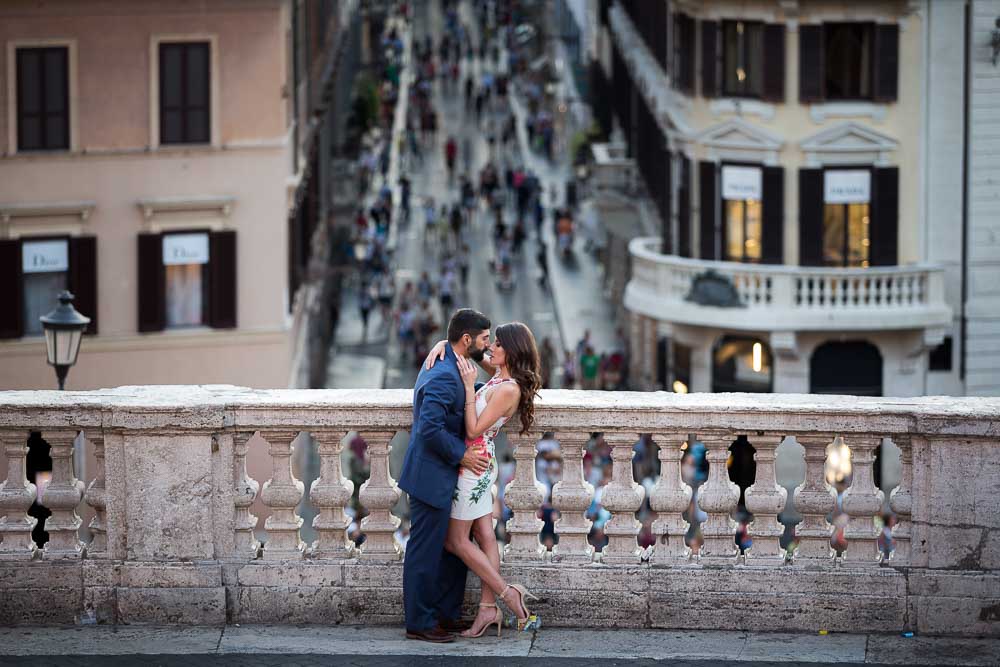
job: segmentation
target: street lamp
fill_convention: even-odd
[[[63,290],[58,297],[60,305],[46,315],[39,318],[42,324],[46,340],[47,358],[49,364],[55,367],[60,390],[64,390],[64,382],[69,369],[76,362],[83,332],[91,320],[77,312],[72,305],[74,297],[68,290]]]

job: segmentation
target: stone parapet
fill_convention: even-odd
[[[513,539],[504,557],[503,576],[524,584],[541,599],[533,607],[551,626],[766,630],[897,631],[1000,636],[1000,421],[1000,399],[899,399],[782,395],[696,395],[545,390],[538,401],[532,434],[513,437],[517,472],[504,496],[515,515],[507,527]],[[227,386],[171,387],[144,386],[85,392],[0,392],[0,438],[5,450],[0,479],[0,580],[0,624],[97,623],[303,623],[402,624],[402,568],[393,535],[397,519],[390,512],[399,494],[387,465],[396,432],[409,429],[412,412],[410,391],[258,390]],[[24,457],[32,431],[53,443],[59,469],[42,501],[55,498],[57,540],[38,549],[26,531],[25,507],[36,494],[25,476]],[[567,476],[551,495],[567,540],[551,552],[539,542],[537,512],[546,497],[535,475],[535,442],[545,430],[558,434]],[[356,550],[347,539],[344,512],[353,488],[339,467],[340,437],[357,432],[367,439],[373,474],[361,487],[371,542]],[[594,490],[578,466],[593,432],[604,432],[614,466],[610,483],[599,490],[613,517],[606,530],[612,544],[596,551],[586,542],[591,519],[582,515]],[[747,507],[757,514],[747,529],[754,541],[737,554],[732,539],[739,489],[729,482],[727,452],[739,435],[756,445],[757,477],[747,493]],[[632,446],[641,434],[651,434],[660,447],[661,480],[647,493],[632,474]],[[774,454],[789,437],[800,448],[806,476],[786,493],[775,484]],[[879,441],[894,444],[902,469],[897,488],[877,488],[872,469]],[[708,481],[693,495],[680,465],[689,443],[707,447]],[[826,472],[838,448],[852,452],[856,467],[839,504]],[[295,448],[313,448],[322,476],[307,490],[288,461]],[[69,452],[75,446],[99,447],[105,464],[77,481]],[[311,497],[319,509],[317,542],[304,545],[298,503]],[[785,501],[807,519],[790,546],[778,548]],[[643,549],[633,514],[647,498],[655,517],[653,546]],[[271,457],[271,480],[251,478],[244,462],[250,445]],[[684,540],[695,503],[708,515],[704,546]],[[841,505],[850,517],[841,547],[825,514]],[[875,519],[891,505],[896,522],[888,540],[876,530]],[[103,510],[89,532],[75,515],[89,504]],[[258,493],[272,513],[269,526],[248,510]],[[470,613],[478,597],[473,577],[466,597]]]

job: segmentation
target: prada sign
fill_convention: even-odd
[[[867,170],[829,170],[824,172],[824,203],[833,204],[869,203],[871,191],[871,173]]]

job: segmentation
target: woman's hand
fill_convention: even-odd
[[[437,361],[445,359],[447,340],[441,340],[431,349],[425,361],[425,369],[430,370]]]
[[[457,363],[459,372],[466,389],[467,397],[470,392],[474,392],[474,388],[475,382],[478,376],[478,370],[474,364],[468,359],[463,356],[457,356]]]

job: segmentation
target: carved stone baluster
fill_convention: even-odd
[[[738,504],[740,491],[738,486],[729,479],[727,464],[730,446],[734,439],[726,435],[712,434],[700,438],[706,448],[706,457],[709,463],[709,477],[699,491],[698,505],[709,516],[701,527],[704,540],[700,556],[701,562],[734,563],[738,550],[735,540],[736,525],[731,516]]]
[[[796,528],[796,536],[799,543],[792,559],[797,563],[827,563],[832,561],[833,555],[831,544],[831,527],[825,516],[835,508],[835,498],[825,479],[825,464],[827,456],[827,447],[831,441],[830,436],[816,435],[797,435],[796,439],[805,449],[804,455],[806,467],[804,483],[795,489],[794,502],[795,508],[802,516],[802,520]]]
[[[395,540],[394,534],[400,523],[399,518],[391,514],[391,510],[399,500],[401,493],[394,479],[390,476],[389,465],[390,442],[395,433],[383,432],[364,432],[370,464],[370,477],[359,489],[359,500],[370,513],[362,521],[360,526],[365,535],[365,540],[361,548],[361,554],[365,559],[389,561],[399,559],[402,552]]]
[[[83,557],[84,545],[79,538],[78,531],[82,521],[76,510],[83,495],[84,483],[75,477],[74,466],[74,442],[78,431],[56,431],[43,434],[45,439],[50,444],[53,463],[52,478],[44,490],[39,502],[52,511],[52,515],[46,520],[45,529],[50,536],[42,550],[43,559],[74,559]]]
[[[635,434],[607,433],[603,436],[612,449],[612,478],[605,488],[601,498],[601,504],[612,513],[612,517],[605,525],[604,531],[609,540],[602,552],[601,562],[611,564],[636,564],[640,562],[644,551],[639,545],[637,539],[642,527],[634,514],[640,509],[645,495],[645,489],[634,480],[632,461],[634,454],[633,446],[639,438]]]
[[[849,518],[845,531],[847,547],[843,560],[853,565],[877,565],[880,561],[878,542],[879,531],[874,522],[874,517],[880,514],[884,499],[884,492],[875,486],[873,474],[873,463],[875,459],[875,451],[881,442],[881,438],[874,436],[859,436],[851,439],[852,485],[844,492],[843,507]]]
[[[679,446],[685,437],[677,434],[663,434],[658,436],[660,469],[659,479],[650,494],[650,506],[658,515],[652,526],[653,535],[658,536],[650,560],[653,565],[672,564],[687,562],[690,558],[690,549],[686,546],[684,538],[690,524],[683,519],[682,513],[690,504],[693,489],[682,480],[681,463],[684,453]]]
[[[504,500],[507,506],[512,510],[513,516],[506,524],[508,543],[504,549],[503,558],[505,562],[524,561],[537,561],[543,559],[545,550],[539,541],[538,536],[544,522],[536,516],[544,499],[544,487],[537,479],[535,472],[536,446],[539,434],[529,433],[524,436],[512,429],[508,434],[508,438],[514,446],[515,476],[505,488]]]
[[[567,562],[589,562],[593,560],[594,549],[587,539],[593,522],[585,517],[585,513],[592,501],[595,488],[583,478],[583,449],[590,437],[586,432],[567,432],[557,434],[564,463],[562,479],[552,487],[552,507],[559,511],[560,517],[555,523],[555,531],[559,538],[559,542],[553,549],[552,559]]]
[[[899,484],[891,492],[889,501],[890,507],[896,515],[896,522],[892,529],[893,551],[890,557],[895,565],[908,565],[910,560],[910,548],[912,532],[911,517],[913,501],[912,494],[913,462],[913,453],[912,442],[908,436],[894,436],[893,441],[899,449],[901,471]]]
[[[6,480],[0,486],[0,560],[29,560],[33,558],[37,549],[31,534],[38,520],[26,514],[36,498],[36,486],[25,479],[28,432],[15,431],[1,431],[0,436],[7,462]]]
[[[340,559],[352,557],[354,550],[354,543],[348,540],[346,531],[350,523],[343,510],[350,500],[354,489],[354,483],[343,476],[341,466],[341,456],[343,432],[318,431],[313,435],[319,446],[320,466],[320,477],[313,481],[310,490],[310,499],[319,512],[314,518],[312,524],[317,533],[317,539],[313,544],[311,550],[314,558],[331,559]]]
[[[761,563],[773,562],[778,564],[784,561],[784,552],[780,546],[780,539],[784,529],[777,517],[784,507],[787,499],[787,490],[776,483],[775,468],[776,450],[783,439],[770,436],[763,436],[753,441],[756,469],[755,482],[745,491],[745,500],[748,511],[753,514],[753,520],[749,528],[753,543],[751,549],[747,551],[747,557]]]
[[[85,502],[94,509],[95,515],[88,526],[92,535],[91,541],[87,546],[87,557],[91,559],[108,558],[107,541],[107,524],[106,515],[107,497],[105,485],[105,458],[104,439],[103,434],[87,438],[93,444],[96,464],[95,477],[86,490],[84,497]]]
[[[257,481],[248,476],[246,465],[249,439],[253,436],[253,432],[236,432],[234,439],[234,477],[235,481],[234,494],[235,516],[235,554],[254,560],[260,552],[260,543],[255,539],[254,531],[258,522],[258,517],[250,512],[260,487]]]
[[[267,540],[264,545],[263,556],[265,560],[293,560],[302,558],[304,546],[300,538],[299,532],[303,519],[294,512],[301,499],[304,491],[304,484],[292,475],[291,466],[292,442],[298,435],[299,431],[283,430],[261,430],[261,435],[269,444],[269,452],[272,458],[272,477],[262,486],[261,499],[272,510],[272,514],[266,520],[264,526],[267,533]]]

